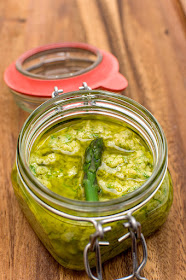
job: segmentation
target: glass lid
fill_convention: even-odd
[[[119,92],[123,90],[127,87],[128,83],[126,79],[119,71],[119,63],[116,57],[110,53],[88,44],[76,42],[65,42],[42,46],[30,50],[24,53],[4,71],[4,80],[9,88],[16,93],[33,97],[51,98],[51,93],[54,87],[62,88],[64,93],[73,91],[75,91],[85,80],[92,89],[102,89]]]

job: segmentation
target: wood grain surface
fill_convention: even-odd
[[[163,127],[167,138],[169,150],[169,167],[174,181],[174,201],[168,219],[161,229],[147,240],[148,251],[149,255],[147,264],[144,270],[144,275],[150,280],[181,280],[186,279],[185,266],[185,210],[186,182],[185,178],[186,162],[186,68],[185,7],[184,0],[99,0],[23,0],[19,1],[11,0],[0,0],[0,145],[0,280],[78,280],[88,279],[84,272],[75,272],[63,268],[53,259],[35,235],[21,211],[14,195],[10,177],[11,169],[15,159],[16,144],[19,132],[28,114],[17,107],[3,80],[3,73],[6,67],[20,55],[27,50],[36,46],[55,42],[68,41],[75,41],[86,42],[113,53],[118,58],[120,65],[120,72],[128,78],[129,85],[124,94],[141,103],[151,111]],[[111,280],[127,275],[130,271],[130,252],[127,252],[104,264],[104,279]]]

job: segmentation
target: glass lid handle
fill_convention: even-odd
[[[103,227],[104,224],[109,224],[113,222],[124,220],[123,226],[128,229],[128,233],[127,233],[118,239],[118,242],[121,242],[131,237],[131,245],[132,243],[131,249],[132,253],[133,271],[131,275],[117,279],[118,280],[129,280],[134,278],[142,280],[148,280],[140,275],[141,271],[144,267],[147,261],[147,248],[144,236],[141,232],[141,226],[139,222],[137,222],[135,218],[130,213],[126,215],[110,218],[94,223],[96,230],[90,237],[89,243],[85,246],[84,253],[84,264],[86,272],[90,279],[95,280],[103,280],[102,273],[101,255],[100,250],[100,246],[105,245],[103,246],[108,246],[110,242],[103,242],[98,239],[103,239],[105,232],[111,231],[111,226]],[[89,252],[94,252],[96,259],[96,270],[97,276],[93,275],[90,267],[89,260],[88,256]],[[138,247],[137,243],[141,243],[143,252],[143,258],[140,264],[138,264]]]

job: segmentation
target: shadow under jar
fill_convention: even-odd
[[[89,243],[89,236],[94,233],[100,223],[104,229],[104,224],[112,227],[109,231],[104,233],[103,241],[109,241],[109,246],[101,246],[101,258],[102,262],[112,258],[125,250],[131,246],[131,240],[128,238],[122,242],[118,242],[118,239],[127,233],[128,229],[123,225],[124,221],[121,217],[125,217],[130,213],[140,223],[144,236],[148,236],[158,229],[165,221],[172,203],[173,195],[171,178],[167,166],[167,143],[162,129],[156,120],[144,107],[132,100],[121,95],[104,91],[94,90],[82,90],[74,92],[66,93],[56,97],[44,103],[33,112],[26,121],[20,133],[18,141],[16,163],[12,172],[12,180],[15,193],[25,215],[36,233],[42,242],[55,259],[63,266],[71,269],[80,270],[84,269],[83,255],[85,246]],[[35,141],[45,133],[63,124],[67,125],[76,120],[84,120],[86,119],[107,120],[122,125],[126,125],[141,137],[147,145],[153,156],[153,170],[152,174],[141,186],[130,193],[118,198],[105,201],[93,202],[73,200],[59,195],[48,189],[38,181],[29,168],[29,161],[31,150]],[[88,257],[90,267],[95,266],[95,253],[90,250]]]

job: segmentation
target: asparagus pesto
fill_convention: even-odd
[[[126,126],[117,124],[112,122],[97,120],[82,120],[63,127],[57,131],[45,135],[33,146],[30,157],[30,168],[32,172],[42,184],[51,190],[61,195],[72,199],[85,200],[92,200],[87,193],[92,191],[88,184],[95,183],[95,188],[92,188],[94,200],[102,201],[120,197],[134,190],[142,185],[152,173],[153,167],[153,157],[148,147],[139,135]],[[91,156],[93,160],[98,156],[97,163],[89,165]],[[95,195],[95,189],[99,188],[99,194]],[[92,149],[96,152],[92,154]]]

